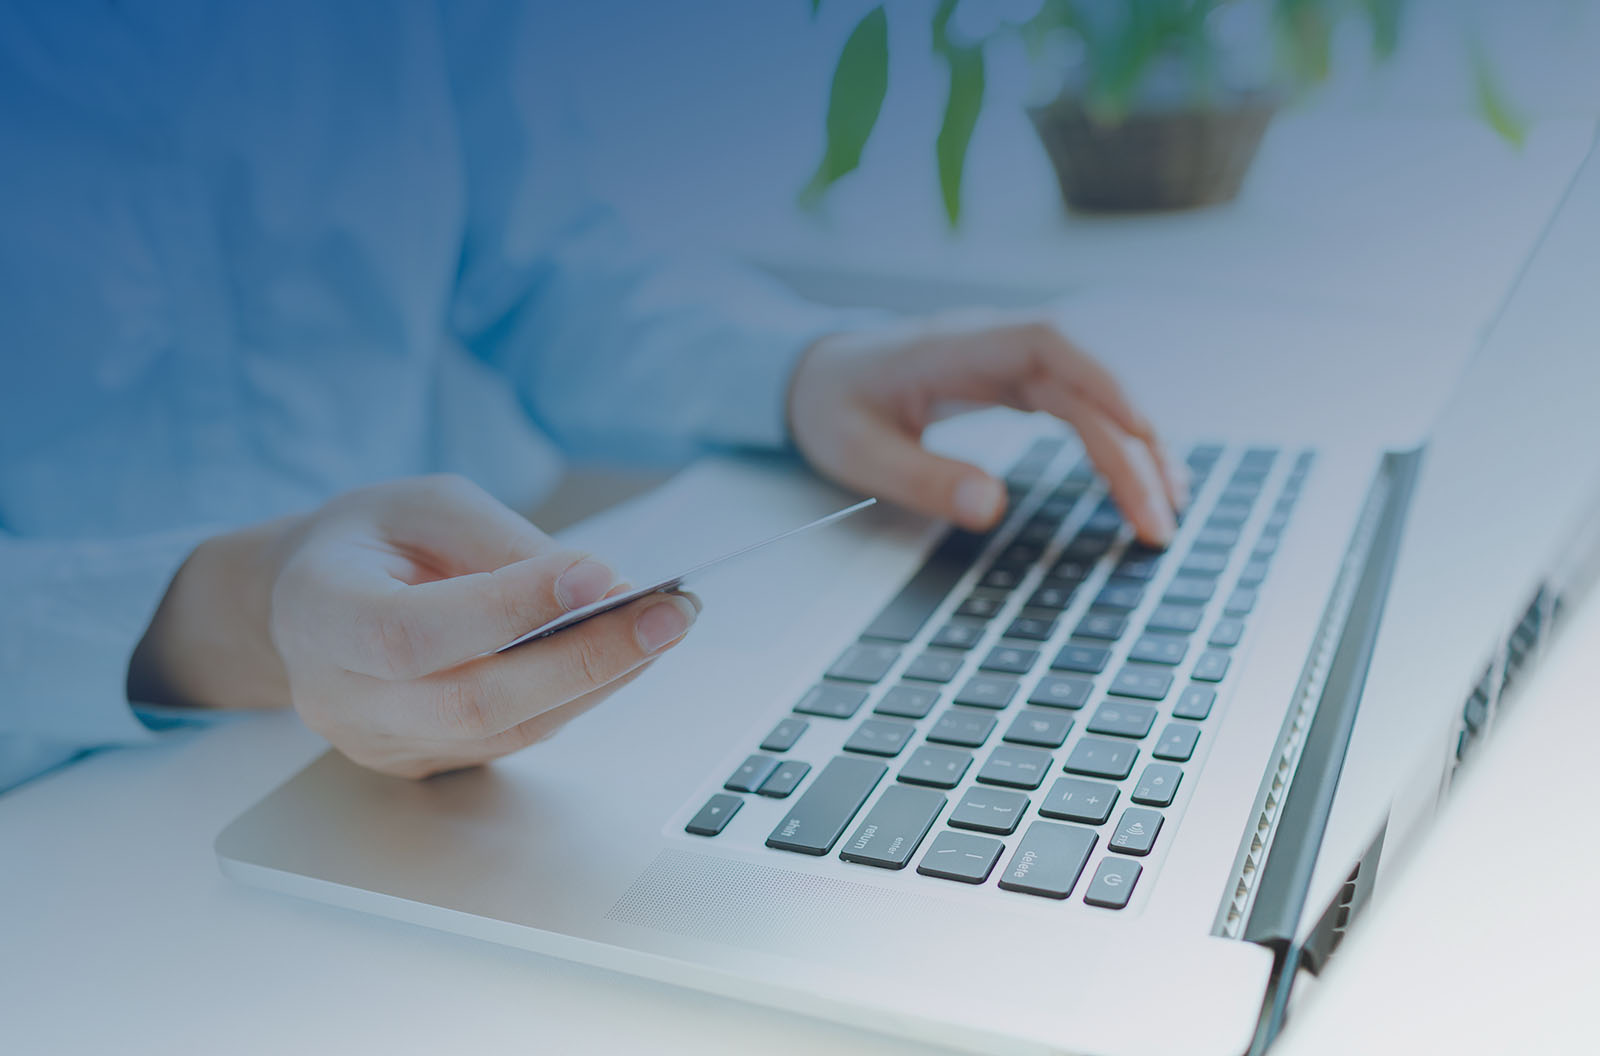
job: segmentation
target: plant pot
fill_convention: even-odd
[[[1115,125],[1096,121],[1076,98],[1064,97],[1027,111],[1055,170],[1068,209],[1084,212],[1122,212],[1183,209],[1226,202],[1236,196],[1276,107],[1274,101],[1264,96],[1246,96],[1215,108],[1134,112]]]

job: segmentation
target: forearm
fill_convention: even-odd
[[[130,662],[127,687],[129,699],[145,703],[227,709],[288,707],[290,700],[288,679],[270,634],[271,592],[281,550],[299,519],[288,518],[213,537],[198,545],[175,575]]]

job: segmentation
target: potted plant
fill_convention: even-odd
[[[931,46],[948,71],[948,93],[934,150],[945,214],[952,228],[960,222],[964,159],[984,103],[986,48],[1004,35],[1021,41],[1032,65],[1052,84],[1052,94],[1028,108],[1069,209],[1100,212],[1185,208],[1227,201],[1236,195],[1267,125],[1280,105],[1327,78],[1335,31],[1347,17],[1365,20],[1376,59],[1392,54],[1400,36],[1403,0],[1038,0],[1018,16],[1001,13],[1018,7],[975,0],[938,0],[932,9]],[[889,12],[882,3],[866,13],[848,37],[834,71],[828,104],[824,156],[800,196],[802,204],[816,204],[836,181],[856,168],[876,123],[889,80]],[[1503,135],[1516,140],[1521,130],[1499,93],[1479,50],[1474,50],[1479,110]],[[983,18],[958,18],[976,3]]]

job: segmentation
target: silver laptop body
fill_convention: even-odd
[[[329,752],[234,822],[216,841],[224,871],[250,884],[936,1043],[988,1052],[1241,1053],[1275,1029],[1296,966],[1318,964],[1400,848],[1417,837],[1459,759],[1490,722],[1498,692],[1536,652],[1587,569],[1582,527],[1600,477],[1600,164],[1591,153],[1423,451],[1200,444],[1189,455],[1205,481],[1167,556],[1134,551],[1074,445],[1054,424],[1023,420],[975,439],[971,456],[1010,471],[1014,512],[993,537],[963,537],[886,509],[757,559],[715,590],[690,640],[641,680],[549,742],[481,770],[414,783],[373,775]],[[829,511],[840,496],[791,467],[731,460],[697,466],[649,502],[653,516],[693,519],[696,545],[720,548]],[[580,542],[650,556],[647,527],[613,516]]]

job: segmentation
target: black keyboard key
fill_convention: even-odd
[[[1165,668],[1127,664],[1116,675],[1109,689],[1110,694],[1148,700],[1162,700],[1173,684],[1173,674]]]
[[[917,868],[919,874],[979,885],[985,881],[1005,847],[1001,842],[992,838],[945,830],[938,835]]]
[[[1200,578],[1218,576],[1224,571],[1228,563],[1228,553],[1215,551],[1196,551],[1190,553],[1179,568],[1179,575]]]
[[[1094,607],[1122,611],[1128,611],[1137,607],[1143,599],[1144,590],[1143,585],[1135,582],[1124,582],[1110,581],[1099,593],[1094,600]]]
[[[1237,644],[1241,639],[1246,625],[1242,619],[1234,617],[1224,617],[1215,624],[1208,640],[1209,645],[1221,647],[1231,647]]]
[[[1052,515],[1059,507],[1047,503],[1035,513],[1034,517],[1020,529],[1015,537],[1018,543],[1040,547],[1051,541],[1061,521]]]
[[[751,754],[725,782],[723,787],[729,792],[754,792],[778,766],[779,760],[775,757],[763,754]]]
[[[1018,792],[979,786],[969,788],[947,821],[950,826],[1008,836],[1016,829],[1029,804],[1028,797]]]
[[[1251,560],[1257,560],[1264,561],[1269,559],[1276,553],[1280,541],[1278,536],[1272,535],[1263,535],[1257,542],[1251,553]]]
[[[1146,624],[1146,630],[1161,632],[1185,634],[1193,632],[1199,625],[1204,611],[1196,606],[1162,604],[1153,609]]]
[[[1238,581],[1240,587],[1252,588],[1260,585],[1265,579],[1269,566],[1268,561],[1264,560],[1249,560],[1241,571]]]
[[[952,621],[940,629],[930,641],[931,645],[962,650],[972,648],[984,635],[986,628],[984,624],[962,621]]]
[[[1113,857],[1103,859],[1085,893],[1084,902],[1089,905],[1111,909],[1121,909],[1127,905],[1142,870],[1140,864],[1132,860]]]
[[[1116,701],[1106,701],[1100,705],[1087,727],[1088,732],[1092,733],[1135,738],[1142,738],[1148,734],[1158,713],[1156,708],[1147,705]]]
[[[898,775],[898,781],[944,789],[954,788],[961,780],[972,761],[972,755],[965,751],[924,745],[916,749]]]
[[[942,714],[927,735],[928,741],[970,748],[981,747],[998,722],[993,715],[964,708],[951,708]]]
[[[1112,536],[1107,534],[1084,534],[1080,533],[1066,544],[1060,555],[1064,560],[1084,564],[1093,564],[1111,547]]]
[[[1094,566],[1094,558],[1087,561],[1070,560],[1059,560],[1050,570],[1047,577],[1047,581],[1058,581],[1064,584],[1069,584],[1075,587],[1088,578]]]
[[[915,733],[915,728],[911,723],[882,719],[867,719],[857,727],[843,745],[845,751],[888,757],[897,756]]]
[[[1010,674],[1024,674],[1028,672],[1039,657],[1037,650],[1001,645],[991,650],[980,665],[980,670]]]
[[[1205,682],[1219,682],[1225,677],[1230,663],[1230,654],[1217,650],[1206,650],[1197,660],[1191,676],[1195,680]]]
[[[1229,550],[1238,542],[1239,532],[1236,528],[1214,527],[1208,527],[1202,529],[1196,536],[1192,545],[1194,550]]]
[[[948,683],[960,669],[964,660],[963,654],[929,649],[911,661],[902,674],[904,678],[939,683]]]
[[[767,847],[818,856],[828,853],[886,772],[888,767],[876,760],[851,756],[837,756],[826,765],[765,841]]]
[[[1140,777],[1131,798],[1134,802],[1142,805],[1164,807],[1169,806],[1172,802],[1182,778],[1182,771],[1179,767],[1163,763],[1152,763],[1145,768]]]
[[[1271,468],[1279,453],[1279,448],[1270,446],[1261,446],[1247,449],[1241,457],[1239,464],[1240,468],[1266,470]]]
[[[1158,811],[1137,807],[1128,807],[1123,813],[1109,842],[1110,848],[1121,853],[1137,856],[1145,856],[1150,853],[1163,822],[1163,816]]]
[[[1013,621],[1004,634],[1009,638],[1032,641],[1046,641],[1055,633],[1056,621],[1052,618],[1044,618],[1023,616]]]
[[[691,834],[710,837],[720,834],[742,805],[742,800],[737,796],[720,793],[712,796],[685,826],[685,831]]]
[[[1249,614],[1256,604],[1257,592],[1254,588],[1246,587],[1239,587],[1230,593],[1223,610],[1225,615],[1231,617],[1239,617]]]
[[[779,721],[759,746],[765,752],[786,752],[794,745],[810,725],[806,720],[792,717],[787,717]]]
[[[995,565],[1022,570],[1032,566],[1042,556],[1043,550],[1042,546],[1018,542],[1014,542],[1005,547],[995,561]]]
[[[1187,653],[1188,643],[1187,638],[1151,633],[1146,633],[1139,638],[1130,649],[1129,660],[1172,666],[1181,663]]]
[[[1086,703],[1093,686],[1091,680],[1067,676],[1050,675],[1041,679],[1028,699],[1028,703],[1038,705],[1058,708],[1079,709]]]
[[[871,683],[879,681],[900,657],[900,649],[890,645],[862,642],[852,646],[845,651],[826,673],[828,677],[844,681]]]
[[[1077,585],[1069,586],[1063,580],[1047,580],[1028,599],[1028,609],[1048,609],[1054,612],[1058,612],[1072,604],[1072,597]]]
[[[939,697],[938,691],[930,687],[901,684],[889,689],[873,710],[874,713],[912,719],[921,719],[929,713]]]
[[[1003,590],[1010,590],[1016,587],[1023,577],[1024,572],[1001,566],[991,568],[983,574],[979,581],[979,586],[992,589]]]
[[[954,698],[954,703],[993,709],[1002,709],[1009,705],[1020,685],[1016,680],[992,675],[976,675],[967,681]]]
[[[853,716],[867,697],[867,691],[854,687],[823,682],[813,687],[794,708],[796,712],[832,718],[847,719]]]
[[[1157,758],[1180,762],[1186,761],[1191,758],[1200,733],[1199,727],[1177,722],[1166,725],[1151,754]]]
[[[797,760],[784,760],[762,784],[757,790],[758,794],[773,798],[785,798],[794,792],[810,771],[810,764]]]
[[[1173,709],[1173,715],[1177,718],[1193,720],[1203,720],[1208,717],[1216,699],[1216,690],[1209,686],[1196,684],[1191,684],[1185,687]]]
[[[956,611],[956,615],[984,619],[989,619],[996,615],[1005,604],[1005,597],[988,594],[975,593],[964,600]]]
[[[903,643],[915,637],[949,592],[968,570],[986,541],[985,536],[959,531],[951,531],[932,552],[922,566],[865,629],[862,636]]]
[[[1136,555],[1130,553],[1124,556],[1115,567],[1112,574],[1114,578],[1143,582],[1153,578],[1159,567],[1159,556],[1142,554]]]
[[[1025,709],[1014,718],[1003,737],[1008,742],[1057,749],[1063,745],[1073,723],[1071,717],[1058,711],[1049,711],[1038,709]]]
[[[1138,748],[1133,743],[1084,736],[1071,752],[1065,765],[1066,771],[1077,774],[1120,780],[1128,776],[1138,755]]]
[[[1223,501],[1217,504],[1207,522],[1210,525],[1238,528],[1248,520],[1250,513],[1250,505]]]
[[[976,780],[982,783],[1024,789],[1037,789],[1048,773],[1053,759],[1049,753],[1029,748],[999,747],[994,749],[976,776]]]
[[[1069,642],[1057,654],[1051,665],[1052,669],[1091,674],[1096,674],[1104,670],[1110,655],[1110,649],[1098,646]]]
[[[1119,795],[1118,786],[1074,778],[1060,778],[1055,782],[1039,810],[1041,816],[1096,825],[1103,824],[1109,817]]]
[[[887,788],[842,849],[840,855],[844,861],[898,870],[906,865],[947,803],[946,797],[935,790],[895,784]]]
[[[1075,637],[1108,641],[1114,641],[1121,637],[1128,625],[1127,613],[1113,610],[1097,610],[1091,608],[1073,631]]]
[[[1038,821],[1031,824],[1008,863],[997,885],[1002,889],[1057,899],[1067,898],[1076,884],[1098,838],[1092,830]]]
[[[1163,604],[1194,605],[1202,605],[1209,601],[1215,592],[1215,580],[1201,577],[1177,576],[1169,584],[1162,598]]]

